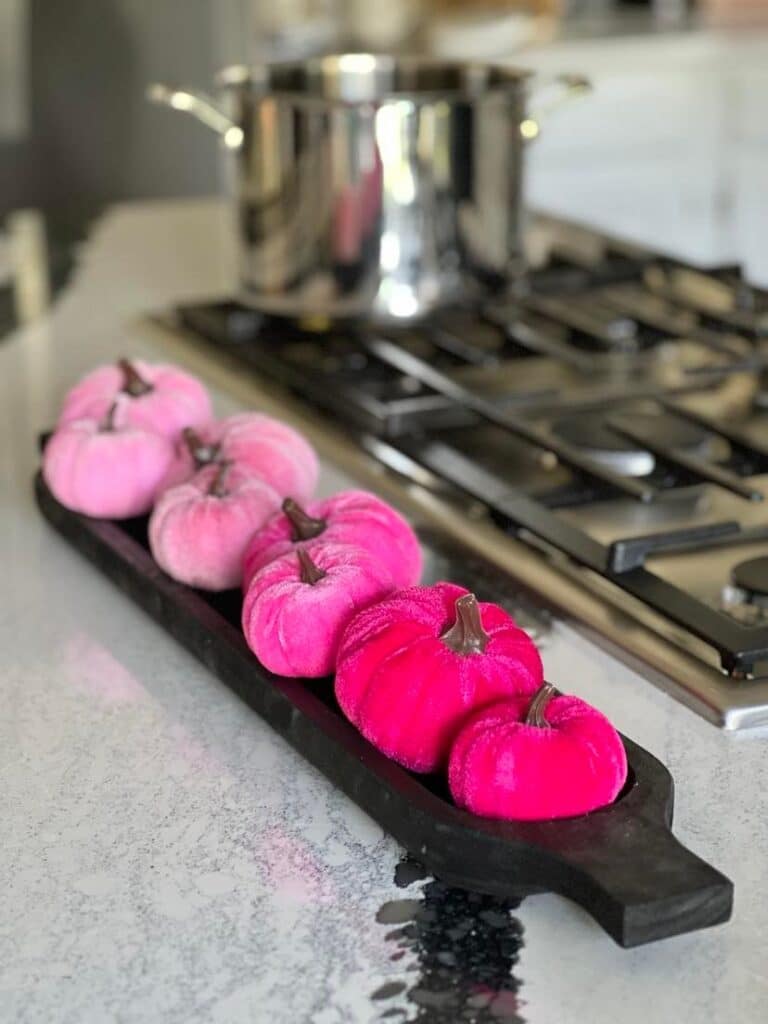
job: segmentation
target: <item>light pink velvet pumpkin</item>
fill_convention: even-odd
[[[263,665],[276,674],[292,677],[321,677],[333,672],[342,631],[355,613],[380,599],[392,590],[392,579],[386,568],[367,551],[347,545],[327,544],[317,546],[311,554],[302,547],[269,563],[255,575],[246,592],[243,605],[242,624],[248,645]]]
[[[224,462],[203,468],[190,480],[164,492],[159,499],[150,519],[149,538],[153,556],[160,567],[177,581],[214,592],[240,586],[243,554],[251,537],[279,507],[279,497],[269,486],[242,467]]]
[[[478,603],[474,595],[451,583],[439,583],[431,587],[417,587],[401,591],[355,616],[345,632],[338,655],[335,690],[341,710],[376,748],[413,771],[430,772],[446,765],[451,745],[467,715],[506,696],[534,693],[542,681],[541,658],[532,640],[501,607],[490,603]]]
[[[374,495],[363,491],[345,491],[302,508],[293,498],[287,498],[282,505],[282,514],[275,516],[253,539],[245,555],[243,579],[246,586],[255,573],[266,564],[302,544],[310,552],[320,543],[345,543],[366,549],[390,570],[395,588],[414,586],[421,576],[423,558],[418,539],[411,527],[397,511]]]
[[[200,427],[212,419],[210,399],[206,389],[198,379],[173,365],[148,363],[140,360],[121,359],[116,364],[99,367],[84,377],[65,397],[59,421],[59,426],[81,419],[101,420],[113,404],[117,404],[122,423],[155,432],[175,441],[184,427]]]
[[[168,438],[141,428],[122,424],[123,412],[114,405],[100,421],[78,420],[58,428],[48,441],[43,454],[42,469],[44,480],[54,496],[62,505],[91,517],[120,519],[143,515],[150,511],[174,461],[174,446]]]
[[[185,429],[176,474],[181,477],[192,475],[197,468],[215,461],[227,460],[248,469],[267,483],[282,497],[295,494],[300,501],[305,501],[313,494],[320,470],[315,452],[302,435],[286,424],[260,413],[240,413],[196,429]]]
[[[449,785],[455,804],[481,816],[517,820],[548,820],[584,814],[614,802],[627,778],[627,756],[619,734],[605,716],[589,704],[573,696],[555,696],[554,687],[545,683],[532,701],[526,697],[513,698],[480,710],[465,723],[452,745],[449,766]]]

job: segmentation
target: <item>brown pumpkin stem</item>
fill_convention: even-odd
[[[299,548],[297,554],[300,566],[300,576],[301,582],[311,585],[315,585],[328,574],[313,562],[309,554],[304,548]]]
[[[114,418],[118,404],[116,401],[111,404],[99,426],[100,432],[110,432],[115,430]]]
[[[118,366],[123,374],[123,380],[122,391],[128,394],[132,397],[139,397],[153,391],[153,386],[140,375],[134,365],[128,359],[122,358],[118,362]]]
[[[185,428],[182,432],[182,437],[195,463],[198,468],[217,461],[221,447],[217,444],[208,444],[191,428]]]
[[[544,716],[544,712],[550,700],[557,694],[557,690],[553,684],[544,682],[534,696],[529,707],[525,720],[525,725],[541,728],[549,728],[550,726]]]
[[[291,498],[286,498],[282,504],[282,510],[291,524],[292,528],[291,540],[295,543],[315,538],[324,532],[327,527],[327,520],[309,516],[297,502]]]
[[[454,624],[440,636],[442,641],[455,652],[463,655],[483,652],[490,638],[482,626],[479,607],[475,594],[469,593],[457,599],[455,604],[456,620]]]
[[[224,497],[229,493],[225,479],[232,463],[226,460],[220,463],[217,473],[213,479],[208,491],[208,495],[220,498]]]

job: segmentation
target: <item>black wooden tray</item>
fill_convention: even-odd
[[[680,844],[672,834],[673,780],[663,763],[625,737],[630,769],[629,783],[614,805],[586,816],[553,822],[499,822],[476,817],[453,806],[441,777],[413,775],[379,753],[343,718],[335,702],[331,680],[298,681],[271,675],[251,654],[240,631],[240,594],[206,595],[173,581],[156,566],[146,546],[146,521],[137,520],[121,523],[90,519],[65,509],[54,499],[38,474],[35,482],[37,502],[46,520],[271,725],[283,737],[430,870],[448,884],[511,898],[550,890],[570,898],[585,908],[620,945],[629,947],[727,921],[732,910],[733,886],[727,878]],[[471,570],[459,579],[482,599],[493,599]]]

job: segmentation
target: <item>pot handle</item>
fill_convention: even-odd
[[[220,135],[224,145],[230,149],[239,149],[243,141],[243,130],[216,106],[215,102],[206,94],[198,90],[177,87],[162,83],[151,83],[146,90],[146,98],[151,102],[188,113]]]
[[[547,102],[540,105],[520,123],[520,134],[524,141],[533,141],[540,133],[540,119],[555,109],[568,102],[591,91],[592,87],[591,82],[582,75],[570,73],[563,73],[540,79],[536,89],[556,89],[556,94]]]

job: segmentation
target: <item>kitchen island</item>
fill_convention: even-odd
[[[677,781],[675,830],[683,842],[735,881],[734,918],[726,925],[629,951],[618,948],[583,911],[557,896],[532,896],[516,908],[470,899],[432,884],[389,838],[47,526],[35,510],[31,482],[37,463],[36,436],[52,423],[65,388],[92,365],[124,355],[172,359],[200,374],[211,387],[218,414],[258,405],[302,424],[301,411],[227,362],[147,323],[146,316],[182,301],[232,293],[235,279],[227,209],[217,201],[125,205],[111,210],[94,226],[70,283],[49,313],[0,342],[3,588],[0,602],[2,815],[4,840],[0,849],[0,1022],[191,1022],[437,1020],[526,1020],[543,1024],[684,1019],[763,1022],[768,994],[764,952],[768,938],[768,897],[763,881],[768,840],[768,729],[727,735],[687,710],[564,623],[555,622],[543,646],[548,677],[599,706],[627,733],[666,763]],[[330,445],[321,447],[324,492],[350,485],[358,474],[336,467]]]

